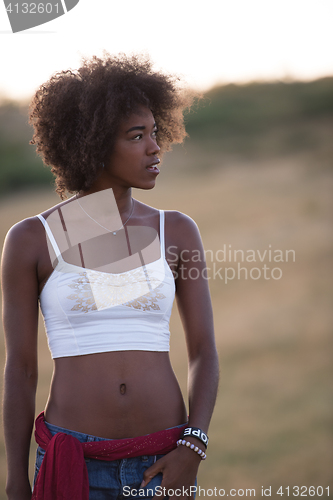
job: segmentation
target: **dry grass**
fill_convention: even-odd
[[[212,250],[213,255],[226,244],[235,249],[274,250],[295,250],[296,262],[265,262],[246,263],[247,267],[279,267],[282,271],[282,279],[234,279],[225,284],[224,267],[237,267],[236,262],[215,262],[223,277],[210,280],[215,313],[216,334],[221,363],[221,381],[218,399],[209,434],[211,439],[207,461],[202,464],[198,483],[204,488],[256,488],[256,496],[260,496],[261,486],[272,486],[272,498],[281,498],[274,493],[279,486],[310,485],[332,486],[332,438],[331,429],[332,337],[331,286],[330,273],[332,262],[331,192],[333,176],[331,171],[310,164],[303,157],[252,164],[230,162],[221,169],[193,175],[186,167],[194,156],[180,148],[165,163],[168,173],[160,178],[155,191],[134,193],[138,198],[160,208],[175,208],[192,216],[199,224],[206,249]],[[0,205],[0,234],[1,242],[7,229],[18,220],[41,211],[58,200],[54,196],[44,191],[10,197]],[[184,340],[176,311],[172,319],[172,362],[182,388],[186,391],[186,369]],[[41,327],[40,344],[40,384],[37,401],[38,411],[45,405],[52,366]],[[2,491],[5,477],[4,451],[1,445],[0,479]],[[209,258],[208,266],[214,266]]]

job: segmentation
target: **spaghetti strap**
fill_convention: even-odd
[[[160,240],[161,256],[165,257],[165,230],[164,228],[165,224],[165,219],[164,210],[159,210],[160,214]]]
[[[42,223],[44,227],[50,242],[52,246],[58,260],[63,260],[62,257],[60,250],[53,235],[49,226],[47,222],[42,215],[38,214],[37,216],[40,220]]]

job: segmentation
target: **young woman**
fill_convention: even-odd
[[[46,164],[51,165],[62,202],[39,215],[19,222],[8,233],[4,248],[2,266],[3,309],[7,357],[5,370],[4,423],[8,470],[6,493],[9,500],[48,499],[107,499],[163,496],[192,497],[199,463],[205,456],[208,428],[217,392],[218,362],[214,338],[211,304],[205,272],[204,252],[196,224],[186,215],[173,211],[163,212],[132,199],[132,188],[153,189],[159,172],[160,154],[172,144],[184,140],[183,110],[191,104],[191,96],[179,87],[177,79],[153,70],[150,62],[139,57],[106,56],[86,60],[78,71],[67,71],[55,75],[37,91],[32,102],[30,118],[35,130],[33,141]],[[29,447],[35,414],[35,395],[37,383],[37,333],[38,301],[41,306],[54,365],[50,395],[44,412],[36,420],[37,458],[33,494],[28,476]],[[189,405],[187,411],[169,359],[169,319],[175,293],[186,336],[189,372],[188,383]],[[65,191],[76,195],[65,200]]]

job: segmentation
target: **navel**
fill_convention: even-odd
[[[126,383],[125,385],[124,383],[120,385],[120,392],[123,396],[126,392]]]

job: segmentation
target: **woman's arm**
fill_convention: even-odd
[[[212,308],[208,284],[206,264],[203,246],[198,228],[192,219],[187,218],[182,221],[184,237],[181,242],[180,258],[177,271],[178,275],[176,280],[178,308],[184,329],[186,339],[189,363],[188,383],[189,401],[189,426],[195,426],[207,433],[215,402],[218,388],[219,368],[218,357],[215,342]]]
[[[6,360],[4,378],[4,388],[3,411],[5,442],[7,458],[7,477],[6,492],[9,500],[26,500],[31,499],[31,489],[28,475],[29,453],[30,443],[35,413],[35,397],[37,381],[37,334],[38,312],[38,289],[36,247],[36,223],[31,220],[25,220],[13,227],[6,237],[2,259],[3,320],[5,336]]]
[[[167,221],[168,228],[172,224],[172,237],[168,240],[173,242],[172,249],[177,245],[178,265],[175,273],[176,283],[176,294],[178,307],[185,333],[188,355],[189,370],[188,375],[189,410],[189,426],[197,427],[207,433],[217,394],[219,373],[218,356],[215,344],[212,309],[206,270],[206,265],[203,247],[198,228],[192,219],[180,213],[170,213],[172,219]],[[167,489],[183,488],[188,489],[194,485],[197,470],[201,460],[197,454],[184,446],[180,446],[170,453],[147,470],[144,479],[146,485],[157,472],[163,472],[163,480],[161,486]],[[192,436],[185,439],[205,450],[202,443]]]

